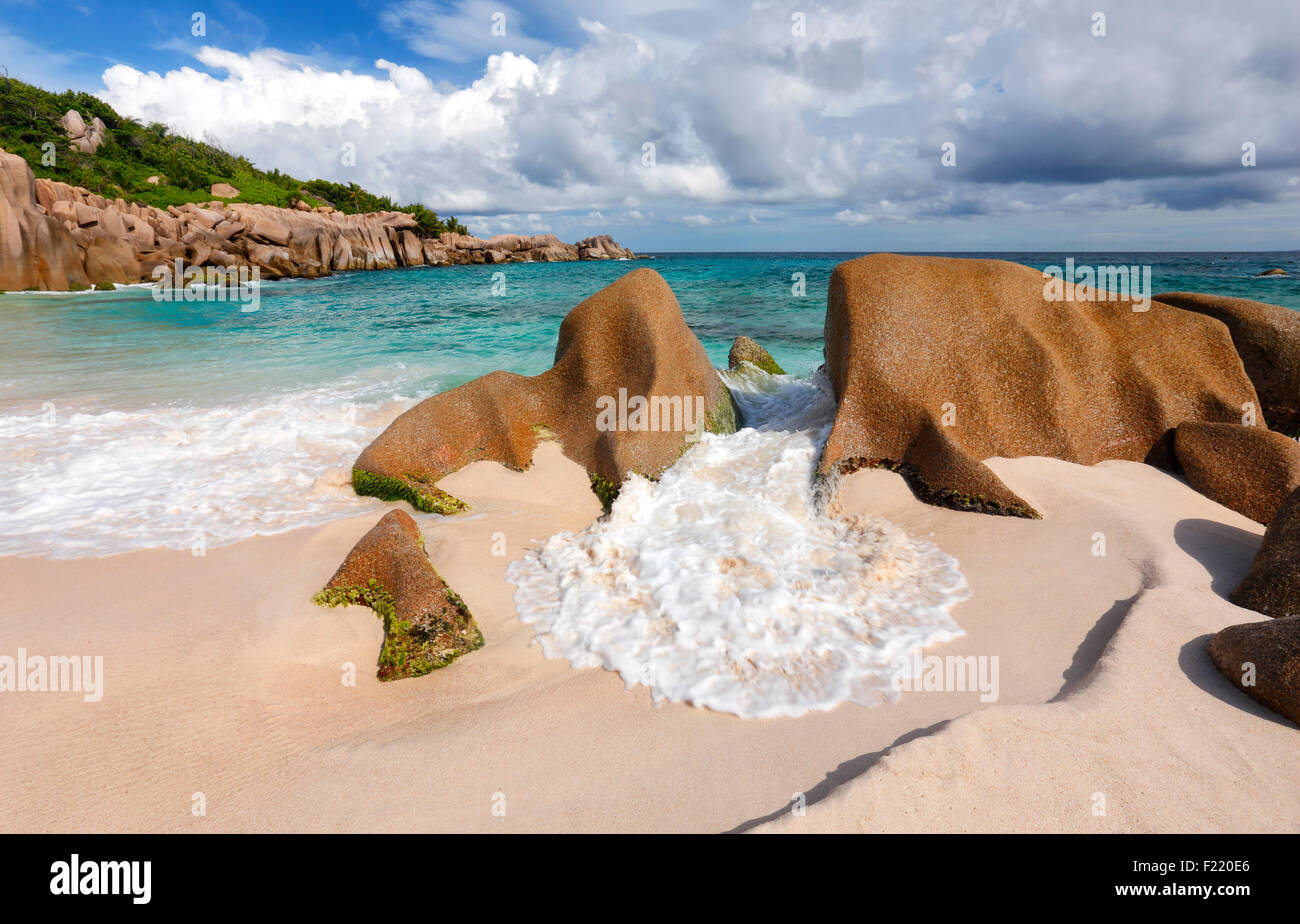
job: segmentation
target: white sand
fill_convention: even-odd
[[[1121,461],[1088,468],[1046,459],[994,460],[998,475],[1047,516],[1035,522],[940,510],[917,503],[893,474],[863,471],[844,481],[844,508],[879,513],[957,557],[975,595],[952,612],[968,635],[929,653],[1000,656],[1001,697],[991,706],[972,693],[907,693],[894,706],[845,706],[792,719],[741,719],[678,704],[655,709],[644,687],[625,692],[618,675],[545,659],[515,614],[504,568],[529,542],[588,523],[600,510],[582,471],[544,444],[531,471],[517,474],[480,462],[442,482],[475,508],[463,517],[419,516],[431,559],[471,608],[487,640],[486,647],[427,677],[382,684],[373,677],[382,626],[366,608],[321,609],[309,601],[376,515],[210,550],[205,557],[160,549],[82,561],[0,558],[0,653],[103,654],[106,692],[98,704],[73,693],[1,693],[0,829],[29,831],[368,831],[729,830],[771,820],[766,830],[1296,830],[1300,825],[1300,788],[1293,783],[1300,736],[1295,726],[1257,706],[1219,677],[1202,649],[1207,633],[1257,617],[1221,598],[1244,574],[1263,530],[1156,469]],[[807,816],[790,817],[787,807],[794,792],[807,793]],[[356,686],[341,683],[343,662],[357,664]],[[1107,556],[1090,554],[1097,531],[1107,534]],[[1093,793],[1106,793],[1106,816],[1092,815]],[[196,791],[206,798],[206,817],[191,814]]]

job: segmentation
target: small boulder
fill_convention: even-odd
[[[1228,423],[1193,422],[1180,423],[1175,432],[1175,454],[1190,485],[1200,493],[1264,525],[1268,524],[1284,501],[1300,484],[1300,443],[1284,435],[1264,428]]]
[[[483,647],[484,639],[465,603],[443,580],[426,555],[420,530],[410,515],[400,510],[392,510],[361,538],[323,589],[313,599],[319,606],[358,604],[370,607],[384,622],[384,639],[379,658],[377,677],[382,681],[420,676],[445,666],[467,652]]]
[[[240,190],[227,183],[221,182],[213,184],[210,188],[210,194],[219,199],[232,199],[237,198],[240,194]]]
[[[1287,272],[1281,268],[1273,268],[1256,274],[1256,278],[1262,277],[1279,276],[1288,276]]]
[[[1227,627],[1213,637],[1208,646],[1209,655],[1220,672],[1241,691],[1300,726],[1300,615]]]
[[[1229,597],[1232,603],[1274,617],[1300,615],[1300,488],[1287,497],[1267,527],[1260,547],[1247,575]]]
[[[752,339],[746,336],[738,336],[733,343],[729,353],[728,362],[728,369],[734,371],[741,368],[742,364],[747,362],[770,374],[785,375],[785,371],[762,346]]]

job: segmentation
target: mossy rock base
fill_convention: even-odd
[[[968,512],[1033,519],[1042,519],[1041,514],[1029,507],[1002,505],[981,495],[973,495],[935,487],[927,483],[920,475],[915,465],[909,463],[891,460],[872,460],[859,457],[841,461],[836,468],[837,476],[844,476],[863,469],[879,469],[896,472],[902,477],[917,499],[932,505]]]
[[[418,626],[397,614],[392,596],[373,578],[368,586],[356,585],[329,587],[316,594],[312,602],[327,607],[362,605],[371,608],[384,623],[384,641],[379,655],[377,676],[382,682],[424,675],[450,664],[463,654],[483,647],[484,639],[461,598],[448,588],[446,592],[448,602],[462,618],[435,617]]]
[[[450,515],[462,512],[470,508],[466,503],[432,485],[417,486],[407,481],[380,475],[354,468],[352,475],[352,483],[355,493],[361,496],[373,496],[385,501],[405,501],[422,512]]]

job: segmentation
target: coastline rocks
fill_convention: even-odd
[[[1268,525],[1285,499],[1300,485],[1300,444],[1286,435],[1262,428],[1225,423],[1186,422],[1176,427],[1174,444],[1176,457],[1190,485],[1200,493],[1259,523]]]
[[[1247,575],[1228,597],[1233,604],[1274,617],[1300,615],[1300,488],[1288,496],[1269,523],[1259,549]]]
[[[872,254],[840,264],[831,276],[825,332],[826,368],[840,405],[817,470],[823,478],[868,466],[899,470],[921,499],[968,510],[1033,517],[1039,514],[980,461],[991,457],[1048,456],[1086,465],[1121,458],[1173,469],[1172,429],[1184,421],[1238,422],[1243,404],[1258,400],[1223,324],[1158,302],[1136,312],[1130,299],[1065,301],[1047,298],[1041,272],[1005,261]]]
[[[1270,427],[1293,436],[1300,435],[1300,312],[1276,305],[1240,298],[1183,292],[1154,295],[1156,301],[1212,317],[1227,325],[1238,353],[1259,397],[1262,414]]]
[[[700,431],[731,432],[736,428],[736,409],[730,394],[695,335],[688,329],[674,294],[659,274],[647,268],[630,272],[576,306],[561,323],[553,368],[532,378],[498,371],[431,397],[400,415],[354,462],[353,482],[356,493],[409,502],[425,512],[455,513],[466,505],[435,487],[440,478],[472,462],[491,459],[517,471],[528,468],[539,440],[558,439],[565,455],[585,468],[606,506],[629,472],[655,478],[673,463]]]
[[[786,374],[782,368],[764,348],[751,338],[742,335],[735,339],[729,352],[728,363],[729,370],[734,371],[740,369],[743,363],[750,363],[765,372],[772,374],[782,375]]]
[[[33,288],[66,290],[74,287],[83,288],[89,285],[80,249],[64,222],[47,215],[37,203],[35,178],[25,159],[0,150],[0,290],[11,291]]]
[[[467,652],[483,647],[484,639],[465,603],[443,580],[426,555],[417,524],[405,511],[392,510],[360,539],[322,590],[312,599],[323,607],[356,604],[368,606],[384,621],[384,640],[379,657],[377,676],[381,681],[420,676],[445,666]]]
[[[605,234],[584,239],[576,245],[580,259],[635,259],[636,255],[629,249],[625,249],[612,240],[611,235]]]
[[[1208,651],[1215,666],[1233,685],[1263,705],[1300,725],[1300,616],[1290,616],[1273,620],[1230,626],[1217,633],[1209,642]]]
[[[486,242],[468,235],[442,234],[438,238],[422,237],[417,220],[407,212],[344,214],[329,207],[314,209],[302,203],[292,209],[252,203],[213,201],[160,208],[101,197],[84,188],[46,179],[34,180],[24,158],[0,152],[0,172],[9,174],[0,187],[0,230],[3,235],[4,262],[0,264],[0,289],[70,290],[85,287],[107,271],[115,283],[148,280],[154,269],[177,257],[195,266],[228,267],[254,266],[271,278],[327,275],[337,271],[385,269],[408,266],[605,259],[626,252],[604,236],[588,258],[580,254],[578,245],[563,244],[553,235],[501,235]],[[97,244],[93,267],[86,264],[90,249],[100,234],[115,237],[133,252],[134,264],[117,245]],[[221,183],[212,185],[212,194],[226,199],[240,190]],[[111,260],[98,251],[112,251]]]

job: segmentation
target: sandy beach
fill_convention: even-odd
[[[531,470],[515,474],[492,462],[474,463],[440,483],[474,509],[448,518],[416,513],[432,562],[472,610],[488,644],[450,669],[386,685],[373,677],[382,626],[368,608],[320,609],[310,600],[358,537],[378,519],[374,514],[192,553],[152,549],[95,559],[0,558],[0,578],[10,591],[0,619],[0,636],[36,654],[103,654],[104,698],[88,704],[75,692],[0,696],[0,717],[10,742],[0,755],[0,828],[13,831],[1096,831],[1294,831],[1300,828],[1300,794],[1291,777],[1300,742],[1293,725],[1248,699],[1218,674],[1203,651],[1208,636],[1225,626],[1262,618],[1223,599],[1251,564],[1263,527],[1195,493],[1176,476],[1138,463],[1112,461],[1089,467],[1043,458],[988,461],[997,476],[1044,514],[1040,522],[925,506],[891,473],[867,470],[844,478],[836,500],[843,512],[876,514],[957,558],[974,594],[952,612],[967,635],[924,654],[998,656],[1000,684],[996,703],[969,692],[905,692],[894,704],[844,706],[791,719],[743,719],[681,704],[655,706],[644,686],[626,690],[618,674],[546,659],[515,613],[505,565],[554,531],[581,529],[601,513],[583,469],[542,443]],[[354,687],[342,683],[347,663],[356,665]],[[795,794],[803,794],[804,814],[790,812]],[[1105,535],[1105,555],[1094,555],[1097,533]]]

